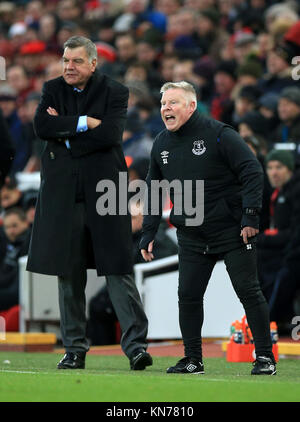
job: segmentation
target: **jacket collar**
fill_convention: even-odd
[[[194,112],[186,123],[181,126],[176,132],[168,131],[171,136],[176,138],[184,136],[193,135],[195,134],[195,130],[198,126],[201,121],[201,116],[198,110],[195,110]]]
[[[74,101],[75,95],[84,95],[83,101],[80,102],[78,113],[80,116],[88,106],[89,102],[94,99],[95,96],[99,97],[101,90],[101,85],[104,80],[104,76],[97,68],[89,79],[83,91],[79,93],[74,91],[74,87],[66,83],[62,77],[62,81],[67,91],[67,96],[63,100],[69,103],[68,109],[71,110],[74,106]]]

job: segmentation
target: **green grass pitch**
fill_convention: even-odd
[[[277,367],[278,372],[276,376],[250,376],[251,363],[229,363],[223,358],[204,358],[205,370],[205,375],[180,375],[166,374],[166,368],[175,363],[178,359],[171,357],[154,357],[154,364],[143,371],[129,371],[129,360],[124,356],[105,356],[87,355],[85,370],[57,370],[56,365],[61,356],[54,353],[33,353],[5,352],[1,351],[0,356],[0,402],[7,402],[186,402],[300,402],[300,360],[286,359],[280,360]]]

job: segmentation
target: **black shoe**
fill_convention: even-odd
[[[256,360],[253,362],[253,366],[254,366],[251,372],[251,375],[276,375],[276,366],[275,362],[272,358],[264,356],[258,356]]]
[[[60,361],[57,365],[58,370],[59,369],[84,369],[85,367],[85,359],[86,353],[84,352],[75,352],[77,353],[70,352],[66,352],[62,359]]]
[[[185,357],[181,359],[180,359],[175,366],[170,367],[167,369],[167,373],[189,374],[204,374],[204,366],[202,362],[198,359],[196,358]]]
[[[139,349],[134,352],[134,353],[130,360],[130,368],[133,370],[144,370],[146,366],[151,366],[153,362],[152,359],[151,355],[148,353],[143,349]]]

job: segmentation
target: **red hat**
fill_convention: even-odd
[[[105,58],[106,60],[110,62],[114,62],[115,61],[117,56],[116,54],[116,50],[110,45],[106,43],[102,42],[98,42],[96,43],[97,51],[98,55]]]
[[[101,7],[101,2],[98,0],[89,0],[91,1],[87,1],[85,5],[85,9],[87,10],[91,10],[96,9]]]
[[[21,55],[29,55],[38,54],[44,52],[46,49],[46,45],[44,42],[37,40],[35,41],[30,41],[25,43],[21,46],[19,51]]]
[[[292,43],[298,46],[300,46],[300,19],[299,21],[292,25],[286,33],[285,32],[284,39],[287,43],[288,42]]]

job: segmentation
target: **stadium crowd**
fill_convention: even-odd
[[[160,88],[164,82],[185,80],[193,84],[198,96],[198,109],[205,114],[233,126],[245,140],[265,169],[265,185],[260,232],[257,239],[259,280],[270,307],[270,317],[277,322],[282,333],[299,310],[300,286],[300,172],[300,1],[246,0],[45,0],[21,0],[0,2],[0,54],[5,60],[5,76],[0,82],[0,125],[1,129],[0,152],[1,172],[0,273],[0,311],[18,304],[17,261],[20,256],[27,254],[29,238],[37,192],[32,190],[22,192],[18,185],[18,174],[40,172],[40,161],[44,144],[35,134],[32,121],[41,96],[42,85],[45,81],[60,76],[62,71],[61,59],[64,42],[73,35],[82,35],[94,40],[98,51],[98,66],[102,72],[125,84],[129,89],[127,124],[123,136],[123,148],[131,178],[145,178],[152,144],[156,135],[164,128],[160,115]],[[11,141],[14,158],[8,166],[1,155],[10,150],[3,142],[9,136]]]

